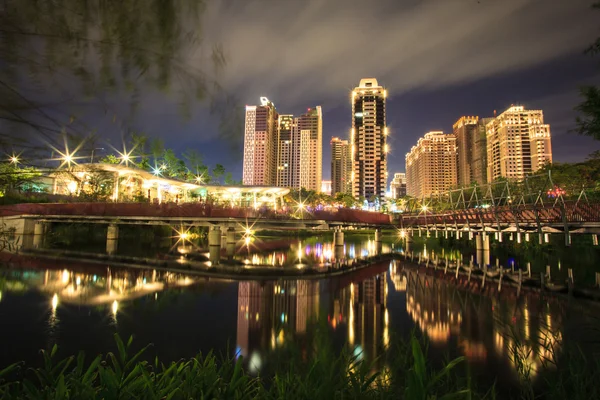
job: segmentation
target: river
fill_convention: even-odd
[[[22,360],[36,366],[42,360],[38,350],[58,345],[60,355],[71,355],[83,349],[88,355],[115,350],[113,335],[117,333],[124,338],[134,335],[136,347],[153,343],[148,355],[165,361],[176,360],[212,350],[232,357],[243,355],[251,372],[258,373],[281,346],[293,342],[301,346],[318,331],[325,333],[338,348],[345,346],[361,358],[375,362],[374,368],[385,368],[380,357],[391,342],[408,337],[412,331],[426,335],[430,341],[429,356],[434,363],[448,357],[465,356],[473,374],[485,385],[494,382],[511,387],[518,383],[518,366],[512,362],[511,352],[515,343],[521,343],[527,365],[534,376],[544,371],[539,357],[546,356],[548,344],[559,352],[562,341],[583,326],[594,326],[599,313],[597,307],[530,293],[519,296],[485,296],[442,280],[432,279],[424,280],[409,263],[399,260],[383,261],[345,276],[327,279],[301,279],[246,281],[215,279],[155,270],[116,268],[103,264],[89,264],[31,259],[24,263],[5,264],[0,269],[0,339],[4,345],[0,357],[0,367]],[[249,249],[236,255],[240,262],[278,267],[327,263],[333,252],[331,237],[292,239],[281,248],[265,252]],[[372,256],[377,250],[372,237],[365,235],[347,235],[344,251],[348,259]],[[426,255],[432,250],[468,260],[472,255],[468,249],[447,248],[432,239],[428,243],[416,242],[412,250]],[[404,252],[403,244],[396,237],[386,236],[381,252]]]

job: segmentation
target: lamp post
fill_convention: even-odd
[[[93,162],[95,150],[106,150],[103,148],[94,148],[91,150],[91,154],[90,163],[93,164]]]

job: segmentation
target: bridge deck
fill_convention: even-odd
[[[392,226],[390,217],[384,214],[351,209],[341,209],[334,211],[322,211],[304,212],[301,218],[297,215],[269,210],[259,210],[244,208],[228,208],[196,203],[170,204],[124,203],[70,203],[60,204],[52,203],[50,204],[20,204],[8,206],[0,206],[0,217],[19,216],[61,222],[78,222],[111,223],[116,222],[126,224],[160,224],[169,223],[201,225],[249,223],[256,225],[268,227],[295,228],[307,228],[325,225],[332,226],[380,227]]]

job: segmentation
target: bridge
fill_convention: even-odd
[[[162,225],[171,227],[177,236],[185,243],[188,230],[193,227],[208,227],[208,241],[211,262],[219,263],[221,247],[225,244],[228,256],[233,253],[241,232],[245,240],[255,229],[316,229],[325,230],[334,229],[334,241],[336,246],[343,247],[344,241],[344,229],[368,228],[375,229],[375,241],[381,244],[381,228],[394,228],[390,216],[385,214],[352,209],[339,209],[334,211],[297,209],[293,212],[217,206],[203,203],[161,204],[139,203],[35,203],[0,206],[0,250],[13,244],[16,249],[34,249],[43,247],[44,238],[51,228],[53,223],[106,224],[106,252],[111,256],[118,248],[119,226],[126,225]]]
[[[0,217],[19,217],[53,222],[123,224],[208,226],[219,225],[235,227],[250,222],[255,228],[286,228],[299,229],[320,227],[326,229],[338,227],[350,227],[373,228],[391,227],[392,223],[389,215],[379,213],[353,209],[339,209],[332,211],[319,210],[309,211],[304,209],[291,212],[220,206],[201,203],[166,203],[160,204],[138,203],[28,203],[0,207]]]
[[[459,235],[466,231],[469,235],[492,232],[500,242],[505,232],[512,237],[515,232],[520,243],[522,233],[528,240],[531,233],[537,234],[541,244],[552,233],[564,233],[566,246],[571,245],[571,234],[593,234],[594,245],[598,243],[597,234],[600,234],[600,194],[595,190],[569,188],[569,193],[554,183],[549,174],[528,178],[522,182],[497,182],[480,186],[458,189],[419,199],[411,199],[405,206],[405,212],[398,217],[395,223],[408,232],[425,230],[430,234],[432,230],[437,237],[440,230],[447,237],[449,232],[455,232]]]

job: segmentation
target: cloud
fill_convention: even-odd
[[[207,11],[203,28],[207,41],[223,43],[228,62],[221,79],[227,90],[237,93],[245,102],[255,102],[259,95],[271,96],[276,104],[284,102],[286,106],[293,107],[309,103],[346,102],[345,92],[357,84],[361,77],[377,77],[395,96],[416,89],[432,89],[476,80],[504,73],[533,67],[569,53],[578,53],[598,35],[597,14],[591,11],[591,0],[384,0],[361,1],[349,0],[309,0],[299,1],[242,0],[211,2]]]

